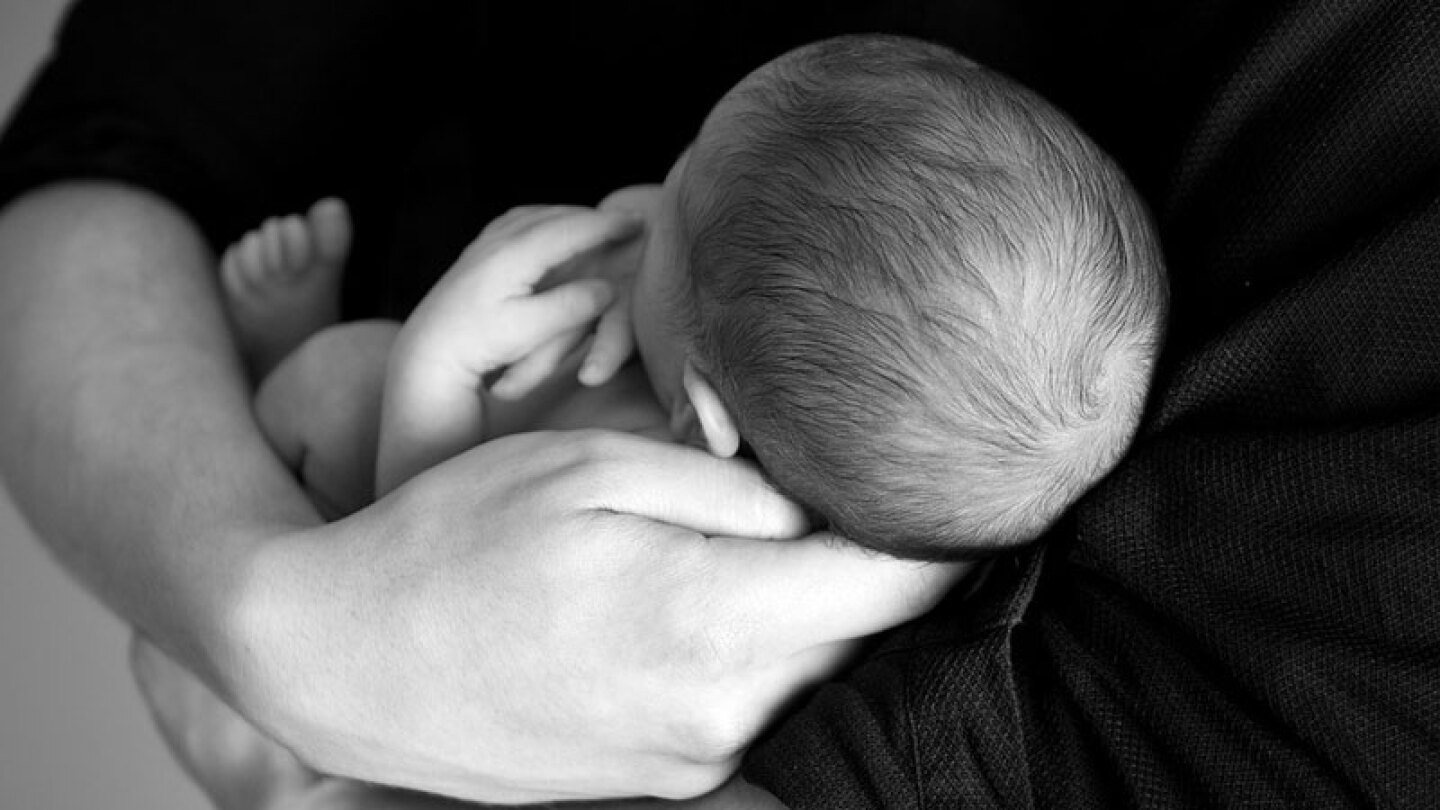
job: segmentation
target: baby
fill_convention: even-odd
[[[519,208],[488,226],[404,324],[349,325],[327,330],[282,364],[261,391],[259,411],[284,455],[311,467],[301,473],[321,500],[342,512],[369,501],[368,453],[375,452],[377,494],[475,443],[512,431],[593,426],[645,431],[699,444],[721,457],[750,452],[778,488],[809,509],[818,522],[854,542],[897,557],[926,560],[971,559],[1016,547],[1038,536],[1118,461],[1138,425],[1163,328],[1167,297],[1161,252],[1144,207],[1117,167],[1064,116],[1030,91],[939,46],[893,36],[831,39],[790,52],[756,70],[722,98],[661,186],[623,189],[598,208]],[[222,276],[237,330],[265,365],[333,318],[336,283],[349,237],[343,205],[326,200],[303,218],[273,221],[225,255]],[[345,412],[377,434],[378,447],[355,442]],[[632,337],[644,366],[625,365]]]
[[[844,538],[889,555],[920,560],[974,560],[1033,540],[1118,461],[1137,426],[1162,333],[1167,297],[1161,254],[1144,208],[1117,168],[1062,115],[1029,91],[942,48],[905,38],[870,36],[829,40],[791,52],[753,72],[721,100],[662,185],[615,192],[597,208],[518,208],[488,226],[404,324],[369,322],[332,326],[351,228],[343,204],[323,200],[304,216],[270,221],[223,256],[222,279],[231,318],[254,370],[267,376],[257,399],[257,416],[324,512],[338,518],[446,458],[490,437],[523,430],[605,427],[696,443],[721,457],[749,451],[778,486]],[[140,641],[135,658],[147,690],[174,693],[156,704],[160,726],[214,789],[292,795],[296,806],[316,806],[349,783],[317,782],[295,759],[253,730],[188,674]],[[224,741],[216,753],[195,752],[196,739]],[[636,347],[643,364],[625,363]]]

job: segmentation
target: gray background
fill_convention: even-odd
[[[58,569],[16,514],[8,497],[0,490],[0,810],[199,810],[208,804],[171,761],[131,685],[124,659],[127,635],[121,625]],[[65,0],[0,0],[0,110],[6,118],[30,75],[46,53]]]

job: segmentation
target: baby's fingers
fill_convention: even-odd
[[[643,224],[633,216],[557,206],[524,213],[490,237],[483,238],[474,255],[463,256],[457,264],[479,263],[493,298],[530,294],[552,270],[580,256],[637,236]]]
[[[629,359],[635,348],[631,319],[631,311],[627,298],[622,298],[604,312],[596,328],[595,338],[579,371],[579,381],[586,386],[597,386],[608,382]]]
[[[526,345],[535,346],[558,334],[595,321],[615,299],[614,288],[608,281],[590,278],[577,280],[514,302],[517,309],[516,326],[519,331],[515,337]]]
[[[490,393],[497,398],[514,400],[526,396],[553,374],[564,361],[587,337],[587,330],[582,327],[577,327],[556,336],[510,365],[490,387]]]
[[[613,300],[612,286],[600,279],[581,279],[516,302],[513,314],[507,319],[510,330],[505,338],[511,347],[504,358],[511,366],[491,388],[491,393],[502,398],[520,397],[554,371],[556,367],[585,336],[591,323],[595,321]],[[564,335],[570,337],[557,343]]]
[[[505,238],[516,232],[532,226],[536,221],[582,210],[579,206],[567,207],[531,204],[514,207],[487,224],[480,234],[480,240]]]

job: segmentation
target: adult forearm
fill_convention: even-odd
[[[66,566],[112,609],[216,684],[220,672],[234,668],[232,617],[246,583],[247,561],[262,536],[317,521],[304,498],[267,448],[250,415],[249,396],[211,280],[209,250],[190,221],[162,199],[138,190],[106,184],[70,184],[37,190],[13,202],[0,217],[0,429],[0,462],[10,491],[39,534]]]

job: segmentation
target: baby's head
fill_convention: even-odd
[[[644,266],[636,283],[636,330],[648,371],[677,431],[698,433],[714,452],[730,455],[744,441],[778,487],[826,520],[834,531],[864,546],[911,559],[953,559],[985,555],[1034,539],[1116,464],[1137,428],[1162,333],[1167,296],[1161,252],[1145,209],[1118,168],[1063,115],[1030,91],[943,48],[905,38],[869,36],[834,39],[792,51],[749,75],[718,104],[660,192]]]

